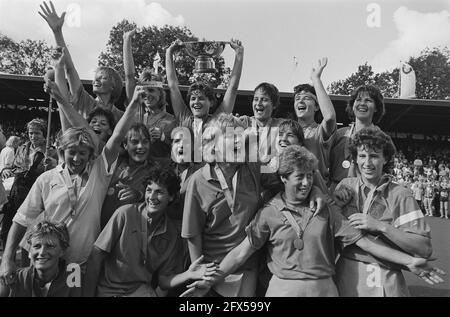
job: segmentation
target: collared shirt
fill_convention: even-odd
[[[64,261],[59,262],[59,271],[57,277],[47,285],[48,289],[43,289],[38,286],[37,272],[33,266],[19,269],[16,274],[16,281],[11,287],[11,289],[9,297],[81,297],[81,287],[69,287],[67,282],[70,272],[66,272],[66,267]]]
[[[182,272],[182,242],[176,227],[165,214],[161,217],[156,225],[151,227],[153,231],[147,230],[148,241],[142,241],[142,222],[148,220],[141,214],[146,205],[142,204],[124,205],[115,212],[95,243],[96,247],[108,253],[105,260],[104,272],[99,281],[98,296],[118,296],[131,294],[144,284],[150,284],[154,273],[170,276]],[[142,248],[143,243],[147,243],[147,257],[145,266],[143,261]]]
[[[343,209],[343,214],[347,217],[355,213],[367,213],[375,219],[381,221],[406,232],[416,234],[430,238],[431,236],[431,230],[417,202],[412,195],[411,191],[392,181],[392,178],[388,175],[384,175],[377,187],[371,195],[370,190],[364,183],[360,177],[345,178],[337,185],[336,190],[345,185],[353,190],[353,195],[351,200]],[[345,249],[343,255],[349,258],[362,261],[368,263],[378,263],[388,267],[396,268],[398,267],[385,261],[382,261],[370,255],[356,246]],[[389,243],[389,239],[382,239],[393,247],[398,248],[395,244]]]
[[[227,202],[226,198],[219,182],[212,172],[214,168],[211,164],[206,164],[202,168],[198,170],[192,175],[187,187],[183,215],[182,238],[189,238],[201,236],[203,241],[203,248],[202,252],[205,256],[205,261],[221,261],[225,255],[240,243],[245,237],[245,228],[256,213],[259,198],[260,188],[260,182],[259,167],[255,164],[243,164],[237,169],[236,191],[234,211],[232,212]]]
[[[18,173],[28,171],[32,165],[34,160],[34,156],[39,152],[43,154],[45,153],[45,144],[33,148],[31,142],[28,141],[17,149],[14,159],[13,167],[15,173]],[[41,174],[44,170],[44,163],[42,159],[42,162],[38,165],[36,170],[37,174]]]
[[[103,229],[115,211],[121,206],[132,203],[136,203],[142,200],[146,189],[143,184],[145,178],[149,175],[151,168],[156,166],[153,161],[147,161],[143,164],[140,165],[130,166],[127,158],[120,157],[112,176],[105,199],[102,206],[101,217],[101,228]],[[121,189],[120,184],[128,186],[133,189],[138,191],[141,194],[136,201],[129,201],[125,203],[119,200],[118,194]]]
[[[251,132],[256,134],[257,145],[257,149],[254,150],[257,152],[257,158],[258,162],[261,162],[266,169],[263,173],[276,173],[276,169],[271,163],[271,159],[277,156],[276,149],[272,149],[272,145],[278,136],[278,130],[275,128],[278,128],[281,122],[286,119],[280,118],[269,118],[265,124],[263,124],[257,120],[254,116],[250,117],[245,115],[238,117],[238,118],[243,125],[245,129],[251,128],[251,130],[247,130],[247,134]],[[250,149],[250,156],[253,151],[253,149]]]
[[[110,110],[114,117],[116,125],[122,116],[123,116],[124,112],[118,109],[115,105],[111,104],[106,105],[98,98],[93,97],[86,91],[82,85],[81,85],[78,91],[74,95],[71,100],[72,106],[85,118],[87,118],[89,114],[96,106],[101,108]]]
[[[66,263],[84,263],[88,257],[95,240],[100,232],[100,211],[116,162],[111,165],[109,169],[104,152],[93,161],[86,184],[77,193],[77,198],[74,207],[71,197],[69,188],[71,180],[68,170],[61,165],[40,175],[32,187],[28,195],[14,217],[13,221],[25,227],[29,227],[43,218],[55,222],[65,222],[68,226],[68,230],[70,238],[70,247],[66,250],[65,257]],[[71,221],[72,217],[76,220]]]
[[[335,139],[334,139],[330,155],[330,178],[335,187],[343,178],[350,177],[357,175],[350,170],[354,168],[352,161],[353,161],[351,153],[349,148],[351,139],[356,132],[355,127],[355,123],[351,123],[348,127],[344,127],[337,130]],[[375,124],[373,127],[379,129]],[[352,164],[343,163],[346,161]]]
[[[11,168],[13,164],[14,160],[15,152],[14,148],[8,146],[8,147],[3,148],[0,153],[0,172],[5,168]]]
[[[156,158],[163,157],[170,157],[171,143],[171,135],[172,131],[177,125],[177,121],[173,115],[163,110],[155,115],[153,115],[147,112],[143,115],[142,122],[150,131],[153,128],[159,128],[164,135],[164,140],[152,140],[152,143],[150,147],[150,151],[149,155]],[[141,122],[139,118],[139,114],[136,114],[136,122]]]
[[[327,139],[324,138],[325,132],[322,124],[315,123],[306,129],[303,129],[305,138],[304,143],[305,147],[312,153],[315,155],[318,160],[318,169],[322,178],[324,183],[328,184],[330,179],[330,175],[329,171],[330,163],[331,147],[334,141],[336,133],[336,128]]]
[[[259,249],[266,245],[267,249],[267,264],[270,271],[279,278],[286,279],[318,279],[332,276],[335,271],[335,256],[334,240],[337,239],[342,247],[353,244],[363,236],[359,230],[353,228],[341,213],[339,207],[332,205],[323,208],[319,214],[313,217],[309,207],[299,210],[288,208],[280,193],[260,210],[245,231],[253,249]],[[294,242],[297,238],[297,234],[281,211],[290,211],[295,220],[304,231],[303,236],[304,247],[301,251],[295,248]]]

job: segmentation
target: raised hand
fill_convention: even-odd
[[[327,62],[328,60],[325,56],[318,61],[318,65],[316,68],[312,68],[311,74],[311,78],[314,82],[314,79],[320,79],[321,77],[321,75],[324,69],[327,65]]]
[[[66,102],[68,102],[59,89],[56,83],[50,80],[47,80],[44,84],[44,91],[49,94],[58,102],[62,104]]]
[[[230,46],[235,50],[236,54],[241,53],[244,51],[244,47],[242,46],[242,42],[239,40],[235,39],[231,39],[230,42]]]
[[[40,16],[44,18],[52,30],[54,32],[61,31],[63,26],[66,13],[67,12],[63,12],[59,17],[52,2],[50,0],[50,9],[46,2],[44,2],[40,6],[42,12],[38,12]]]
[[[136,28],[129,31],[125,32],[124,31],[123,37],[124,41],[125,39],[129,39],[131,38],[137,33],[137,29]]]
[[[139,105],[142,104],[144,96],[145,96],[145,88],[142,86],[136,86],[131,102],[132,103],[138,103]]]
[[[407,266],[410,271],[422,279],[427,283],[432,285],[444,282],[444,280],[437,274],[444,275],[447,274],[442,270],[436,267],[432,267],[426,259],[422,258],[414,258],[411,264]]]
[[[177,39],[169,46],[168,51],[168,52],[172,53],[184,47],[184,43],[179,39]]]

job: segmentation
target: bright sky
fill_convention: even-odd
[[[54,0],[57,12],[68,11],[64,33],[78,71],[83,79],[92,79],[100,52],[105,49],[111,27],[124,18],[134,21],[140,26],[171,24],[188,27],[197,37],[209,40],[228,40],[232,38],[240,39],[245,47],[245,59],[240,89],[251,90],[259,83],[265,81],[274,83],[282,91],[291,91],[295,84],[309,81],[310,70],[321,56],[328,56],[329,62],[322,77],[326,86],[334,80],[343,79],[356,71],[357,66],[367,61],[378,71],[395,68],[399,62],[417,54],[426,47],[443,46],[450,47],[450,0],[381,0],[376,1],[356,0],[264,0],[164,0],[156,2],[148,0]],[[0,0],[0,32],[16,40],[31,39],[46,39],[52,46],[54,42],[51,32],[46,23],[37,13],[41,0]],[[223,55],[228,66],[233,66],[234,53],[228,46]],[[298,66],[294,67],[294,55],[298,61]]]

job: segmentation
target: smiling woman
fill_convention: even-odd
[[[355,134],[351,141],[350,150],[359,172],[358,176],[343,179],[336,188],[335,194],[343,208],[343,214],[347,217],[354,228],[363,230],[371,236],[375,236],[383,241],[387,241],[395,248],[413,255],[428,258],[432,253],[430,229],[418,205],[411,192],[402,186],[393,182],[391,177],[383,172],[390,164],[395,151],[395,147],[390,137],[376,128],[364,128]],[[363,251],[356,245],[345,248],[337,264],[336,282],[341,296],[408,296],[409,292],[400,267],[390,262],[380,260]],[[343,191],[347,191],[350,195],[342,195]]]

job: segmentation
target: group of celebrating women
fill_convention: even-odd
[[[48,156],[38,163],[45,165],[12,219],[0,268],[0,296],[328,296],[406,296],[408,292],[401,270],[409,270],[430,284],[441,282],[442,271],[428,264],[432,252],[430,228],[411,193],[395,183],[385,171],[395,153],[395,147],[390,137],[375,125],[384,114],[383,96],[375,86],[360,86],[351,96],[347,110],[354,123],[337,130],[335,109],[320,79],[328,61],[324,57],[311,72],[312,85],[302,84],[294,88],[293,110],[291,119],[271,117],[280,102],[278,89],[272,84],[264,82],[255,87],[252,105],[254,116],[233,116],[233,112],[243,64],[244,48],[239,40],[231,40],[235,61],[228,87],[221,102],[208,84],[196,83],[190,87],[185,101],[180,91],[173,56],[185,45],[177,39],[166,51],[166,74],[173,114],[166,112],[166,97],[161,78],[151,71],[144,71],[136,82],[131,42],[135,31],[125,32],[123,48],[127,105],[124,113],[115,106],[123,88],[122,78],[110,67],[98,67],[93,82],[94,99],[83,87],[63,37],[64,14],[59,17],[52,3],[43,2],[39,13],[49,25],[60,50],[55,56],[55,81],[46,80],[44,88],[58,103],[62,131],[57,144],[57,157]],[[76,286],[64,284],[68,264],[79,264],[82,273],[81,284]],[[31,266],[17,270],[15,263],[16,248],[20,245],[28,250]],[[26,165],[31,168],[36,154],[42,152],[42,145],[30,144]],[[33,144],[35,130],[45,139],[45,125],[30,124],[28,131]]]

